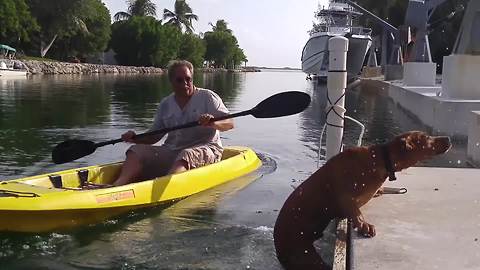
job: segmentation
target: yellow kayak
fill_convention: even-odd
[[[117,187],[105,187],[105,185],[111,183],[118,173],[122,163],[116,163],[86,167],[24,178],[0,182],[0,231],[35,232],[42,232],[59,230],[79,225],[98,223],[109,218],[131,210],[166,203],[170,203],[229,181],[254,171],[261,166],[261,162],[257,156],[251,149],[244,147],[229,147],[224,150],[222,161],[217,163],[180,173]]]

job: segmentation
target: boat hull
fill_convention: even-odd
[[[338,35],[329,33],[321,33],[313,35],[307,42],[302,53],[302,71],[305,73],[316,76],[322,79],[326,79],[328,72],[329,55],[328,50],[328,41],[331,37],[338,36],[343,36],[339,34]],[[347,71],[349,79],[357,77],[361,71],[367,53],[372,43],[371,37],[368,35],[350,35],[346,37],[349,39],[349,49],[347,53]]]
[[[58,231],[80,225],[93,224],[135,209],[150,207],[163,204],[167,205],[184,198],[211,188],[252,172],[261,166],[261,162],[251,149],[243,147],[230,147],[225,149],[222,161],[203,167],[177,174],[117,187],[90,189],[77,188],[81,182],[78,172],[88,171],[88,181],[97,185],[111,183],[115,178],[121,167],[121,163],[115,163],[69,170],[25,178],[0,182],[0,231],[31,232],[39,232]],[[62,188],[54,187],[55,181],[60,175]]]
[[[27,71],[25,70],[7,69],[1,69],[0,67],[0,78],[20,77],[24,77],[27,75]]]

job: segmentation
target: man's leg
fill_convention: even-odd
[[[168,174],[171,174],[180,173],[188,170],[188,163],[184,160],[182,159],[175,162],[174,163],[171,168]]]
[[[142,165],[140,158],[135,152],[131,151],[127,151],[126,158],[126,159],[122,166],[120,175],[119,176],[113,184],[114,186],[118,186],[128,184],[139,178],[141,175],[143,166]]]

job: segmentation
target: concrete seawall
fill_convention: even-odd
[[[442,89],[440,85],[429,87],[412,87],[406,86],[400,81],[383,81],[379,79],[364,79],[365,86],[384,92],[397,104],[416,117],[424,124],[432,128],[433,134],[443,134],[460,139],[464,139],[468,138],[469,120],[471,112],[480,110],[480,105],[479,100],[452,99],[436,95]]]
[[[384,81],[380,79],[363,79],[364,87],[374,89],[387,95],[399,106],[411,115],[417,118],[421,122],[432,129],[432,134],[438,134],[447,135],[457,139],[468,141],[467,155],[469,163],[476,167],[480,167],[480,100],[451,99],[436,95],[442,90],[440,85],[429,87],[409,87],[404,85],[399,81]]]
[[[147,74],[150,73],[163,74],[164,70],[160,68],[152,67],[118,66],[120,65],[105,65],[97,64],[79,63],[57,62],[50,61],[22,60],[22,61],[30,74],[88,74],[111,73],[143,73]]]

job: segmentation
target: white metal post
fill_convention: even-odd
[[[347,73],[346,69],[348,46],[349,42],[348,39],[342,36],[336,36],[329,39],[328,50],[329,48],[329,68],[327,84],[327,96],[328,102],[326,110],[327,112],[327,121],[326,158],[327,160],[339,153],[342,149],[342,145],[345,108],[345,90],[347,83]]]

